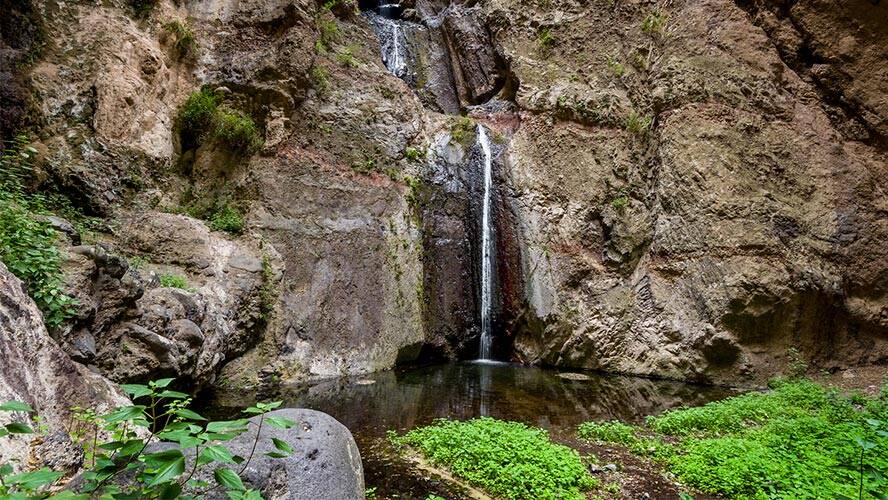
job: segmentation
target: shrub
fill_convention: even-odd
[[[195,54],[198,47],[194,33],[187,25],[177,20],[164,24],[164,30],[173,37],[173,45],[180,57],[187,57]]]
[[[464,116],[460,116],[453,122],[450,129],[451,137],[451,141],[460,144],[464,144],[475,131],[475,123],[471,118]]]
[[[224,231],[236,235],[242,233],[245,223],[243,216],[239,211],[230,204],[226,203],[217,208],[211,215],[209,220],[211,230]]]
[[[415,447],[433,463],[448,468],[451,472],[495,496],[513,499],[559,498],[580,500],[585,498],[583,492],[596,486],[598,482],[589,475],[578,453],[568,447],[552,443],[545,430],[529,427],[520,423],[503,421],[487,417],[466,421],[439,420],[433,425],[412,430],[400,437],[392,436],[394,444]]]
[[[82,476],[83,481],[79,495],[69,491],[52,496],[49,489],[63,474],[45,467],[39,470],[12,474],[12,464],[0,464],[0,496],[7,498],[43,499],[48,498],[82,499],[89,498],[179,498],[185,492],[197,498],[219,487],[232,499],[251,499],[262,498],[257,491],[246,489],[240,477],[254,456],[241,457],[232,454],[224,443],[249,431],[250,421],[244,418],[229,421],[209,422],[201,415],[187,408],[192,399],[187,395],[167,388],[174,379],[161,379],[145,385],[127,384],[120,387],[134,400],[142,403],[119,407],[106,415],[97,415],[94,410],[75,408],[69,432],[74,440],[84,447],[90,464]],[[258,416],[253,450],[266,424],[287,430],[297,423],[285,418],[265,416],[268,412],[280,406],[280,402],[257,403],[243,412],[246,416]],[[34,409],[24,403],[13,401],[0,405],[0,411],[19,413],[20,417],[0,429],[0,437],[12,434],[34,434],[32,428],[23,422]],[[266,454],[272,458],[282,458],[293,454],[292,444],[272,437],[276,451]],[[197,471],[212,466],[216,486],[192,479]],[[146,451],[149,443],[157,441],[175,442],[179,447],[152,452]],[[186,468],[189,455],[198,457]],[[103,434],[112,437],[106,441],[99,441]],[[127,474],[131,479],[117,481]]]
[[[188,285],[186,279],[182,276],[170,274],[164,274],[159,276],[159,281],[161,286],[167,288],[176,288],[186,290],[188,290]]]
[[[200,90],[192,93],[180,109],[177,118],[177,123],[181,130],[192,132],[196,135],[200,135],[205,130],[209,128],[212,124],[218,108],[221,97],[218,93],[206,87]]]
[[[251,154],[261,149],[264,143],[261,133],[252,118],[238,111],[220,105],[221,95],[205,86],[204,88],[191,94],[180,110],[177,119],[177,123],[187,140],[196,142],[205,139],[212,139],[225,144],[230,150],[245,154]]]
[[[42,217],[47,214],[46,196],[25,193],[23,181],[32,171],[31,161],[35,152],[26,147],[25,137],[19,137],[7,148],[0,152],[0,259],[14,275],[23,281],[29,294],[43,314],[46,325],[52,329],[74,314],[75,301],[62,292],[63,284],[61,268],[61,255],[56,245],[57,232]]]
[[[340,38],[340,34],[337,23],[333,20],[329,20],[319,17],[317,22],[317,26],[319,34],[315,45],[316,49],[319,53],[324,53],[330,50],[334,44],[338,42]]]
[[[257,127],[252,119],[241,112],[224,108],[220,108],[215,116],[213,134],[213,139],[225,143],[230,149],[251,155],[263,147],[264,141]]]

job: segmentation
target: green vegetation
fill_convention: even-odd
[[[315,44],[315,48],[317,52],[323,54],[331,50],[334,44],[340,40],[340,32],[337,24],[335,20],[330,20],[318,17],[317,22],[318,38]]]
[[[219,93],[205,87],[200,90],[192,93],[180,109],[177,119],[177,125],[189,141],[196,142],[203,140],[210,139],[224,144],[233,151],[245,154],[251,154],[257,152],[263,145],[262,135],[258,127],[252,119],[241,112],[226,107],[221,105],[222,97]]]
[[[310,76],[311,87],[314,88],[319,95],[323,96],[329,91],[329,72],[323,67],[315,65],[312,68]]]
[[[653,117],[645,115],[639,115],[636,111],[632,110],[627,118],[625,126],[626,130],[640,137],[646,136],[649,131],[653,121]]]
[[[63,284],[61,268],[61,255],[56,245],[57,233],[44,217],[52,212],[46,207],[60,204],[57,200],[38,193],[30,193],[25,190],[24,181],[31,175],[33,158],[37,152],[26,146],[26,138],[19,137],[0,153],[0,259],[14,275],[23,281],[29,294],[43,313],[47,327],[55,327],[74,314],[74,300],[62,292]],[[65,199],[62,205],[70,209],[70,205]]]
[[[545,27],[538,30],[536,42],[540,50],[544,55],[548,55],[554,46],[556,41],[551,28],[549,27]]]
[[[529,427],[519,423],[502,421],[487,417],[465,421],[439,420],[433,425],[412,430],[402,436],[390,435],[395,444],[413,447],[427,457],[433,464],[445,467],[461,478],[495,496],[511,499],[585,499],[583,492],[597,486],[597,481],[591,477],[577,452],[565,446],[552,443],[545,430]]]
[[[845,397],[807,380],[775,381],[773,390],[767,393],[749,393],[699,407],[673,410],[657,417],[648,417],[647,428],[637,428],[618,423],[584,423],[579,430],[580,437],[623,444],[637,454],[649,456],[662,463],[682,481],[705,492],[733,498],[881,498],[878,494],[888,489],[888,383],[877,398]]]
[[[348,46],[341,49],[336,55],[336,60],[341,64],[348,67],[353,68],[358,67],[358,62],[354,54],[355,47],[351,46]]]
[[[617,196],[612,199],[611,204],[614,209],[621,210],[626,207],[629,203],[629,198],[628,194],[625,189],[621,188],[618,192]]]
[[[626,70],[623,64],[621,64],[615,56],[607,56],[607,64],[609,68],[614,75],[619,78],[625,75]]]
[[[653,35],[663,34],[668,17],[657,10],[654,10],[648,14],[641,24],[641,30],[645,33]]]
[[[467,140],[472,137],[475,131],[475,124],[473,120],[466,116],[459,116],[453,122],[450,129],[451,138],[451,142],[465,145]]]
[[[417,148],[409,147],[405,149],[405,157],[410,161],[414,162],[419,161],[426,156],[426,151]]]
[[[161,287],[172,288],[176,288],[185,290],[189,290],[188,284],[185,278],[181,276],[177,275],[169,274],[164,274],[159,276],[159,280]]]
[[[260,499],[259,492],[246,489],[240,477],[254,456],[242,457],[233,455],[223,443],[248,432],[251,422],[244,418],[228,421],[211,422],[188,408],[191,399],[187,394],[167,389],[174,379],[161,379],[145,385],[125,384],[120,387],[135,400],[143,403],[120,407],[105,415],[98,415],[94,410],[74,408],[69,434],[85,451],[88,469],[83,475],[84,483],[79,493],[67,491],[53,495],[48,489],[64,474],[47,468],[14,474],[11,463],[0,464],[0,495],[4,498],[86,500],[90,498],[179,498],[187,487],[188,498],[196,498],[220,487],[231,499]],[[0,428],[0,438],[11,434],[28,435],[36,432],[26,423],[34,410],[25,403],[13,401],[0,405],[0,411],[16,413],[15,421]],[[259,416],[254,441],[254,450],[264,425],[288,429],[296,425],[292,420],[265,415],[280,406],[280,402],[256,404],[242,412],[248,416]],[[292,445],[283,440],[271,438],[276,450],[266,454],[272,458],[284,458],[294,453]],[[146,452],[148,443],[157,440],[177,443],[178,447],[155,452]],[[194,479],[197,471],[214,466],[213,475],[216,485]],[[192,465],[187,464],[187,456],[198,456]],[[131,479],[117,480],[128,475]]]
[[[196,54],[198,47],[194,33],[187,24],[183,23],[178,20],[174,20],[165,24],[164,29],[173,39],[173,45],[178,53],[180,58],[191,56]]]
[[[213,212],[209,217],[210,227],[212,230],[223,231],[236,235],[242,233],[245,226],[245,222],[242,214],[232,205],[228,203],[224,203]]]

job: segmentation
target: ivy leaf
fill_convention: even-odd
[[[147,386],[138,384],[123,384],[120,386],[122,390],[131,396],[133,400],[137,399],[141,397],[151,395],[153,391]]]
[[[197,464],[198,466],[207,464],[215,461],[225,463],[235,463],[235,462],[231,453],[226,447],[219,445],[211,445],[213,446],[208,446],[202,450],[198,458]]]
[[[62,476],[62,473],[53,471],[47,468],[44,468],[37,471],[21,473],[5,478],[5,483],[15,485],[27,490],[33,490],[53,483]]]
[[[214,477],[218,484],[228,489],[239,491],[244,491],[245,488],[239,476],[228,468],[219,468],[214,471]]]
[[[295,426],[296,422],[290,419],[278,417],[267,417],[266,420],[270,425],[280,428],[285,429],[289,429]]]
[[[32,412],[34,411],[32,407],[25,403],[17,401],[9,401],[0,405],[0,411],[11,411]]]
[[[8,424],[4,427],[9,433],[18,434],[29,434],[34,432],[28,425],[22,423],[14,422],[12,423]]]

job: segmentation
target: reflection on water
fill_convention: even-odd
[[[427,492],[447,493],[432,479],[419,477],[390,453],[384,439],[386,430],[393,429],[400,431],[427,424],[438,418],[468,419],[483,416],[517,421],[548,429],[555,436],[572,434],[579,423],[589,420],[607,420],[616,419],[638,423],[644,416],[682,405],[699,405],[732,394],[726,389],[620,376],[591,375],[587,380],[572,380],[559,377],[557,371],[508,364],[472,362],[424,367],[407,371],[384,372],[357,379],[341,379],[322,383],[306,388],[282,388],[276,399],[284,399],[285,406],[312,408],[332,415],[351,430],[361,450],[367,486],[376,486],[381,496],[400,494],[399,498],[424,498]],[[214,405],[235,401],[231,406],[244,406],[251,402],[247,394],[225,394]]]

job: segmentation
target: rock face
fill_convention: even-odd
[[[888,363],[888,199],[878,181],[886,175],[886,5],[860,0],[749,1],[601,2],[497,0],[404,2],[391,20],[355,13],[355,3],[326,8],[311,0],[160,2],[141,15],[124,1],[54,5],[32,0],[14,18],[37,18],[51,43],[32,65],[2,75],[35,97],[29,124],[41,156],[35,177],[42,189],[63,191],[77,207],[106,221],[99,243],[107,254],[144,262],[141,270],[96,258],[70,241],[69,284],[80,303],[77,319],[56,333],[67,353],[120,381],[170,374],[208,385],[218,378],[238,384],[302,380],[384,369],[434,353],[455,357],[472,354],[478,327],[477,167],[471,160],[476,121],[486,124],[497,143],[497,306],[501,355],[526,362],[727,383],[766,379],[787,365],[791,348],[823,369]],[[188,95],[202,87],[216,91],[225,107],[250,117],[266,140],[256,155],[239,154],[222,141],[183,130],[175,115]],[[233,207],[246,220],[243,230],[230,235],[212,229],[221,207]],[[199,46],[183,55],[166,25],[174,20],[189,26]],[[403,69],[390,73],[394,23],[398,26]],[[159,287],[157,276],[185,277],[185,291]],[[363,11],[379,8],[374,2],[358,2]]]
[[[0,371],[0,401],[18,400],[29,404],[41,418],[41,423],[54,431],[65,430],[71,418],[70,407],[94,408],[100,412],[107,411],[116,406],[128,404],[128,400],[113,384],[70,359],[49,335],[44,327],[41,313],[25,292],[21,281],[9,273],[4,265],[0,262],[0,356],[3,360],[3,367]],[[0,440],[0,462],[12,464],[17,467],[26,464],[32,436],[23,437],[12,435]],[[78,456],[75,448],[67,441],[51,433],[36,446],[52,450],[57,454],[62,449],[67,456],[52,462],[62,469],[77,469],[79,464],[69,462]],[[3,413],[4,425],[11,418],[22,419],[23,415]],[[54,460],[52,453],[40,453],[48,460]]]

